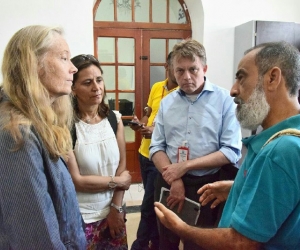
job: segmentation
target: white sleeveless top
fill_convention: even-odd
[[[77,139],[74,149],[74,153],[79,167],[80,175],[87,175],[114,176],[119,165],[120,155],[116,137],[107,117],[96,124],[88,124],[80,120],[80,121],[75,124]],[[90,223],[104,219],[110,211],[110,205],[113,194],[113,190],[107,190],[107,191],[96,193],[89,193],[77,192],[77,196],[81,213],[85,223]],[[117,117],[117,122],[120,123],[121,115],[118,111],[114,111]]]

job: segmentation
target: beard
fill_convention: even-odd
[[[269,113],[270,107],[266,99],[265,93],[262,87],[262,79],[259,79],[257,86],[249,98],[247,102],[245,102],[241,99],[237,97],[235,97],[234,101],[239,104],[236,110],[236,114],[237,118],[240,123],[241,127],[247,129],[251,130],[255,130],[257,129],[259,125],[261,125]]]

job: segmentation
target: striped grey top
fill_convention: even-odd
[[[50,159],[47,151],[36,133],[31,131],[22,148],[17,151],[11,151],[14,147],[14,142],[10,134],[5,131],[0,130],[0,249],[16,249],[20,250],[25,249],[85,249],[86,241],[82,226],[82,219],[79,210],[74,186],[68,171],[62,158],[55,162]]]

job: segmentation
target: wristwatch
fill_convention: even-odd
[[[110,174],[111,180],[112,181],[108,182],[108,187],[111,189],[113,189],[117,187],[117,183],[114,181],[114,177],[111,175]]]
[[[117,209],[118,212],[121,213],[123,212],[123,210],[122,206],[118,206],[113,203],[111,203],[111,207],[115,207],[113,208]]]

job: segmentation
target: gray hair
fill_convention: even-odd
[[[175,56],[177,60],[181,58],[187,58],[193,60],[191,61],[195,61],[197,55],[199,57],[201,62],[203,66],[206,66],[206,61],[207,61],[205,48],[202,44],[195,40],[191,39],[186,39],[174,45],[172,53],[172,63]]]
[[[280,42],[276,42],[264,43],[256,46],[246,51],[245,54],[256,49],[259,49],[256,55],[255,59],[255,63],[258,68],[258,72],[259,76],[263,76],[267,71],[274,67],[278,67],[281,69],[282,75],[285,80],[287,89],[289,90],[289,94],[292,96],[298,95],[298,93],[300,86],[300,54],[297,48],[286,42],[282,41]]]

